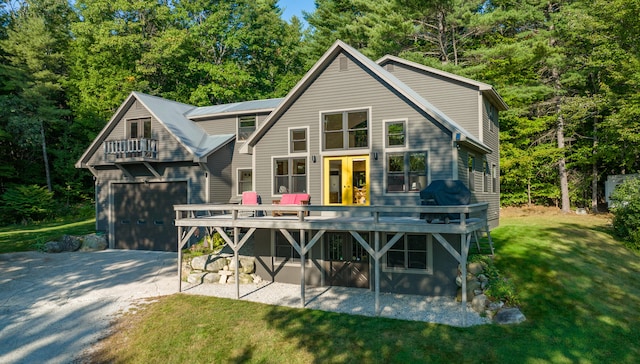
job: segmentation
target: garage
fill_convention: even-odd
[[[177,251],[177,229],[173,223],[175,216],[173,204],[187,204],[187,182],[150,182],[148,183],[112,183],[112,191],[114,200],[114,217],[113,221],[114,243],[113,247],[117,249],[171,251]]]

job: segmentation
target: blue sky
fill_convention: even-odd
[[[283,10],[283,20],[289,21],[293,15],[297,16],[303,23],[306,28],[306,24],[302,16],[302,11],[312,12],[315,8],[314,0],[279,0],[278,3],[279,7]]]

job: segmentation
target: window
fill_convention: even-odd
[[[250,169],[239,169],[238,172],[238,187],[237,192],[239,195],[246,191],[253,191],[252,178],[252,170]]]
[[[238,122],[238,127],[237,140],[242,141],[246,140],[256,129],[256,115],[251,115],[249,116],[243,116],[239,117]]]
[[[332,113],[323,115],[323,134],[324,138],[323,143],[325,150],[347,149],[364,148],[368,147],[368,111],[355,111],[351,112]]]
[[[468,159],[468,187],[470,191],[474,191],[475,189],[475,158],[473,155],[469,154]]]
[[[483,180],[484,184],[483,188],[483,192],[488,193],[489,191],[489,186],[491,182],[491,178],[489,165],[487,161],[485,159],[483,169]]]
[[[274,160],[274,194],[293,193],[302,193],[306,192],[307,188],[306,162],[306,158],[280,158]]]
[[[300,263],[300,255],[290,243],[284,235],[279,231],[275,231],[274,256],[276,262]],[[298,242],[300,241],[300,234],[298,230],[294,232],[290,232],[291,236]]]
[[[491,168],[492,186],[492,191],[493,193],[497,193],[499,180],[498,179],[498,175],[497,166],[494,164],[493,163]]]
[[[398,147],[405,146],[406,142],[405,123],[404,121],[395,121],[386,123],[386,147]]]
[[[418,192],[427,186],[427,152],[408,152],[404,153],[387,153],[387,192]]]
[[[307,152],[307,129],[291,129],[289,137],[290,143],[290,152],[292,153]]]
[[[426,235],[420,235],[406,234],[396,242],[386,253],[385,269],[396,270],[408,270],[421,271],[427,273],[432,273],[432,244]],[[394,234],[387,234],[387,243],[391,240]]]
[[[128,139],[151,139],[151,120],[149,117],[144,119],[139,119],[129,120]]]

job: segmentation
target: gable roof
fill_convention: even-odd
[[[194,158],[194,162],[198,162],[235,138],[235,134],[209,135],[194,122],[184,116],[196,107],[185,104],[138,92],[132,92],[123,103],[76,163],[76,168],[85,167],[88,160],[97,150],[101,144],[109,135],[119,121],[133,104],[137,100],[150,112],[157,121],[163,125]]]
[[[491,85],[451,73],[434,68],[391,55],[386,55],[375,62],[382,67],[389,63],[393,63],[402,64],[409,67],[450,79],[475,87],[486,95],[500,111],[504,111],[508,110],[508,106],[497,92]]]
[[[274,111],[267,117],[263,123],[249,138],[240,149],[240,153],[249,153],[249,148],[254,146],[269,129],[295,101],[314,81],[335,58],[341,53],[346,53],[379,78],[384,83],[407,98],[413,105],[431,117],[452,133],[456,140],[464,141],[474,147],[486,153],[491,153],[491,149],[462,127],[393,75],[352,47],[341,41],[337,40],[314,65],[287,95]]]

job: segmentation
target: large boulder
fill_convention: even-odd
[[[494,317],[494,322],[501,324],[515,324],[520,323],[526,320],[526,318],[522,312],[517,308],[503,308],[498,311]]]
[[[82,244],[82,238],[77,236],[65,235],[61,238],[60,245],[62,251],[66,251],[73,252],[79,250]]]
[[[197,270],[212,272],[217,272],[222,269],[227,263],[226,258],[214,255],[203,255],[192,258],[191,263],[192,269]]]
[[[79,250],[82,251],[94,251],[105,250],[108,246],[107,240],[104,235],[90,234],[82,237],[82,244]]]

